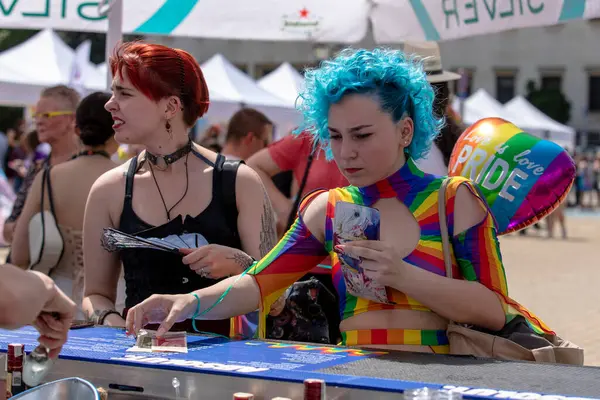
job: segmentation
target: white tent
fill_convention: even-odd
[[[98,73],[105,77],[107,76],[108,71],[108,67],[106,62],[100,64],[96,66]]]
[[[463,107],[461,107],[458,99],[454,99],[452,106],[456,112],[461,113],[461,117],[464,122],[469,125],[473,124],[483,118],[497,117],[515,123],[515,116],[505,110],[502,105],[487,92],[483,89],[479,89],[464,101]]]
[[[576,132],[574,128],[568,126],[560,123],[549,117],[538,109],[522,96],[519,95],[514,98],[504,105],[504,109],[511,114],[518,115],[522,122],[515,124],[523,129],[526,129],[540,137],[547,137],[572,151],[575,144],[575,136]]]
[[[68,84],[72,76],[72,71],[75,54],[74,50],[64,43],[56,33],[49,29],[45,29],[35,35],[25,42],[0,53],[0,104],[17,105],[30,105],[35,104],[41,91],[46,87],[61,84]],[[80,67],[81,78],[86,89],[91,90],[103,89],[99,85],[103,79],[94,65],[89,60]]]
[[[206,117],[209,121],[220,122],[225,122],[242,106],[252,107],[264,113],[275,123],[278,132],[277,136],[280,136],[296,126],[299,121],[299,113],[283,100],[275,96],[262,88],[250,77],[238,69],[219,53],[201,65],[202,71],[208,85],[211,104]]]
[[[290,107],[295,107],[299,92],[303,89],[304,83],[304,78],[293,66],[286,62],[258,81],[259,86],[274,95],[284,100]]]

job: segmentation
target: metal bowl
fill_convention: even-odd
[[[95,387],[89,382],[79,378],[66,378],[41,385],[14,396],[10,399],[29,400],[100,400],[99,394]]]

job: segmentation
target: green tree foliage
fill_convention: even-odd
[[[571,104],[560,89],[546,88],[537,87],[536,82],[529,80],[526,87],[527,93],[526,97],[528,101],[551,118],[558,122],[565,124],[570,120],[571,114]]]

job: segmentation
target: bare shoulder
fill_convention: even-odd
[[[81,158],[77,158],[63,163],[58,164],[52,167],[51,172],[51,178],[55,177],[69,179],[73,177],[73,175],[81,175],[84,173],[90,172],[93,174],[97,174],[101,171],[108,171],[120,166],[120,165],[109,159],[104,159],[99,163],[91,163],[87,160]]]
[[[317,194],[309,195],[304,199],[300,209],[303,209],[301,216],[304,223],[313,235],[320,240],[323,241],[325,236],[325,223],[327,208],[329,197],[329,191],[324,191]]]
[[[32,182],[28,193],[33,195],[29,195],[26,197],[32,197],[39,198],[40,196],[41,190],[44,171],[44,169],[41,169],[41,170],[37,172]]]
[[[130,160],[125,163],[117,166],[105,172],[97,178],[92,186],[90,193],[90,197],[100,197],[108,200],[117,198],[122,199],[124,195],[126,176],[131,160]]]
[[[239,167],[237,172],[236,183],[236,187],[242,189],[246,188],[250,189],[257,185],[261,190],[263,186],[261,180],[259,176],[252,168],[247,165],[242,163]]]
[[[474,209],[473,211],[475,212],[479,210],[485,212],[485,206],[482,199],[480,199],[475,190],[472,186],[470,182],[464,182],[458,186],[456,193],[456,208],[467,210]]]
[[[470,182],[463,182],[458,187],[456,192],[455,209],[455,235],[464,231],[480,223],[485,218],[488,213],[488,210],[483,199],[479,198]]]

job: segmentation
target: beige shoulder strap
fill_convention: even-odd
[[[446,277],[452,278],[452,264],[451,257],[449,236],[447,223],[446,208],[446,195],[447,187],[451,178],[447,176],[444,180],[439,190],[438,199],[438,209],[440,227],[442,242],[442,246],[444,261],[446,272]]]

